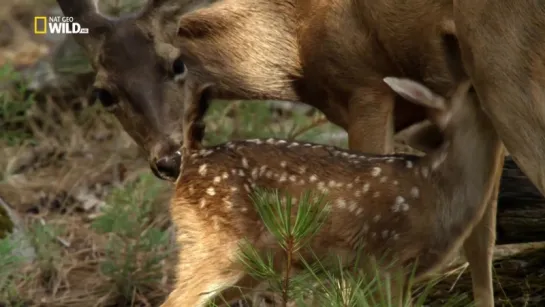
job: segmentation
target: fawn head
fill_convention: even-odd
[[[387,77],[383,80],[392,90],[402,97],[427,109],[429,119],[441,131],[443,139],[447,140],[451,138],[454,132],[458,132],[462,129],[469,129],[473,126],[461,127],[462,123],[474,122],[474,119],[484,115],[470,81],[467,80],[461,81],[448,100],[433,92],[424,85],[413,80],[401,78]],[[428,126],[423,126],[422,131],[416,131],[408,136],[408,143],[417,148],[419,147],[426,148],[430,145],[429,134],[423,131],[427,130]]]
[[[155,175],[164,179],[173,180],[178,176],[180,163],[179,149],[183,140],[184,104],[197,104],[201,100],[217,98],[247,97],[268,99],[292,97],[283,92],[286,86],[282,81],[292,81],[288,75],[289,67],[283,64],[285,57],[297,54],[294,38],[289,41],[284,34],[287,22],[263,7],[270,5],[268,1],[253,0],[248,3],[226,3],[215,0],[151,0],[137,13],[117,18],[106,17],[98,12],[96,0],[56,0],[64,14],[72,17],[84,27],[90,28],[87,35],[73,35],[77,42],[83,47],[96,73],[93,94],[119,121],[126,131],[147,154],[149,163]]]

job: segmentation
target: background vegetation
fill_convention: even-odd
[[[0,306],[157,306],[170,290],[175,246],[172,241],[172,228],[166,210],[171,191],[170,185],[153,177],[141,152],[113,118],[97,104],[87,101],[88,88],[93,77],[90,67],[73,41],[62,36],[37,36],[32,33],[33,17],[37,15],[61,15],[53,0],[3,0],[0,15]],[[283,103],[241,101],[229,102],[218,101],[213,103],[207,118],[207,144],[213,144],[236,138],[278,136],[346,146],[346,134],[340,129],[326,122],[320,113],[306,106]],[[541,264],[545,255],[538,253],[499,260],[495,265],[496,273],[495,286],[498,305],[515,306],[537,306],[544,301],[545,271]],[[465,306],[471,296],[471,286],[468,272],[463,268],[447,269],[451,274],[432,289],[429,296],[422,296],[429,306],[442,306],[453,299]],[[377,288],[360,288],[353,296],[359,300],[347,300],[342,286],[320,288],[333,306],[376,306],[382,304],[365,302],[366,292]],[[103,9],[114,14],[135,9],[143,1],[100,1]],[[338,275],[320,276],[331,285],[340,285]],[[271,278],[271,287],[283,297],[284,290]],[[357,285],[362,281],[356,276],[348,279],[348,284]],[[309,276],[292,281],[294,286],[301,281],[316,280]]]

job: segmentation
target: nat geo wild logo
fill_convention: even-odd
[[[75,22],[73,17],[63,16],[34,16],[34,33],[37,34],[88,34],[88,28],[83,28],[79,23]]]

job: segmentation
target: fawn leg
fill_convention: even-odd
[[[394,125],[393,121],[394,97],[386,88],[378,87],[360,89],[350,102],[349,109],[349,125],[347,129],[350,149],[369,153],[384,154],[393,153],[393,145]]]
[[[492,259],[496,236],[496,214],[501,172],[500,172],[488,201],[487,206],[481,220],[477,223],[469,236],[465,241],[463,246],[466,258],[469,262],[472,279],[472,285],[475,302],[477,307],[494,307],[493,291],[492,268]]]
[[[176,272],[176,282],[172,291],[161,307],[180,307],[184,306],[198,307],[205,306],[207,302],[223,291],[243,280],[246,274],[242,265],[237,258],[240,248],[239,244],[240,238],[228,228],[210,222],[210,217],[198,210],[197,206],[181,197],[172,202],[170,208],[172,219],[177,227],[176,239],[178,245],[182,247],[178,257]]]
[[[177,280],[174,289],[162,305],[162,307],[171,307],[192,306],[197,307],[206,306],[207,302],[224,290],[236,284],[244,277],[244,272],[226,256],[226,250],[220,251],[213,248],[208,248],[204,242],[202,243],[186,244],[183,249],[179,258],[177,273]]]

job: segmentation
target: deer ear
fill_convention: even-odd
[[[446,108],[445,102],[443,98],[439,96],[434,93],[429,89],[423,85],[419,83],[409,79],[405,79],[392,77],[385,77],[383,80],[390,88],[402,97],[413,102],[421,105],[426,107],[438,110],[445,110]]]
[[[229,17],[230,16],[226,11],[222,10],[221,11],[216,8],[205,8],[182,16],[178,25],[177,35],[180,37],[191,38],[200,38],[215,34],[216,33],[221,33],[221,31],[227,31],[230,27],[231,21]]]

